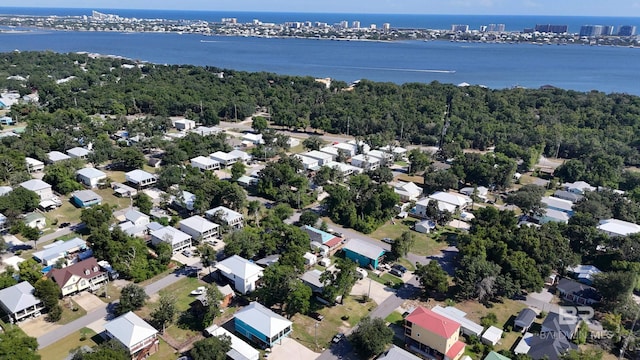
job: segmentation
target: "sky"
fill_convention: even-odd
[[[1,7],[39,7],[129,9],[207,10],[212,11],[250,11],[356,13],[435,14],[500,15],[539,15],[584,16],[611,16],[640,17],[640,0],[188,0],[184,1],[168,0],[52,0],[2,0]]]

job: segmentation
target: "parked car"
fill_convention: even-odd
[[[359,279],[363,279],[367,277],[368,275],[367,271],[365,269],[358,267],[356,268],[357,276]]]
[[[393,268],[388,272],[391,274],[398,277],[402,277],[403,273],[398,270],[394,268]]]
[[[314,312],[310,314],[311,315],[309,316],[318,321],[322,321],[324,318],[325,317],[321,314],[317,312]]]
[[[192,252],[189,250],[183,250],[182,252],[182,256],[183,255],[187,257],[191,257],[192,256]]]
[[[332,340],[333,343],[338,343],[344,338],[344,334],[343,333],[339,333],[335,335]]]
[[[392,269],[394,269],[404,274],[407,270],[407,268],[399,264],[394,264],[392,267]]]
[[[65,223],[61,223],[59,226],[59,228],[65,228],[71,225],[69,222],[63,222]]]
[[[386,237],[382,239],[381,240],[381,241],[389,244],[393,244],[395,241],[396,240]]]

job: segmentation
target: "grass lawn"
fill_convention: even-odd
[[[121,171],[113,171],[103,170],[107,175],[107,177],[111,179],[113,182],[117,182],[124,183],[125,181],[125,172]]]
[[[131,199],[129,198],[118,197],[114,195],[113,189],[109,188],[103,189],[91,189],[96,193],[102,197],[102,203],[104,204],[115,205],[118,210],[126,208],[131,205]]]
[[[63,310],[61,318],[57,323],[61,325],[67,324],[77,319],[86,315],[88,313],[82,307],[78,306],[78,304],[69,298],[68,300],[61,300],[60,304]],[[74,312],[73,309],[78,309]]]
[[[402,181],[409,182],[413,182],[417,184],[423,184],[424,180],[423,176],[412,176],[402,173],[404,174],[400,174],[397,178],[397,180]]]
[[[76,223],[80,221],[81,210],[75,206],[66,198],[61,198],[62,206],[54,210],[47,212],[43,213],[43,214],[47,220],[47,225],[54,228],[58,226],[53,225],[55,219],[59,225],[64,222]]]
[[[372,305],[364,305],[358,301],[358,297],[347,297],[342,305],[336,305],[332,307],[326,307],[317,311],[325,317],[319,322],[306,315],[298,314],[291,319],[293,323],[293,332],[292,337],[308,348],[314,351],[319,351],[323,348],[328,348],[331,340],[336,333],[341,332],[352,327],[360,321],[360,319],[369,313],[369,308],[374,306],[372,302],[368,302]],[[348,315],[349,319],[345,321],[340,318],[344,315]],[[317,330],[317,337],[318,349],[315,348],[315,338]],[[316,322],[319,325],[315,327]]]
[[[410,231],[416,240],[410,252],[423,256],[435,255],[440,253],[440,251],[448,245],[446,243],[437,241],[431,236],[427,234],[422,234],[412,230],[411,229],[417,220],[412,218],[408,218],[403,220],[397,219],[392,222],[388,222],[384,225],[380,227],[370,235],[374,238],[379,239],[387,237],[393,239],[400,237],[404,231]]]
[[[388,315],[385,319],[385,321],[389,323],[399,325],[397,326],[402,326],[403,324],[404,319],[400,313],[396,311],[393,311],[392,313]]]
[[[399,278],[395,276],[391,275],[387,273],[382,274],[380,277],[375,274],[371,271],[368,271],[368,275],[370,279],[379,283],[385,285],[390,282],[394,284],[393,287],[395,288],[399,288],[404,282]]]
[[[108,297],[104,297],[104,287],[102,286],[96,293],[96,294],[99,298],[101,300],[106,303],[109,303],[114,301],[120,298],[120,293],[121,293],[120,289],[111,282],[108,282],[107,287],[107,293]]]
[[[148,359],[155,360],[173,360],[177,358],[178,356],[173,348],[169,346],[166,342],[161,339],[159,339],[159,347],[158,351],[154,354],[148,357]]]
[[[93,347],[97,345],[95,337],[96,333],[92,330],[84,327],[83,329],[64,338],[38,351],[43,359],[60,360],[64,359],[68,356],[70,351],[82,346],[86,346]],[[87,335],[84,341],[80,340],[83,332]]]

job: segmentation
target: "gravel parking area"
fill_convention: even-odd
[[[304,346],[293,339],[287,337],[282,340],[282,343],[275,346],[271,348],[271,352],[268,356],[268,359],[273,360],[313,360],[317,358],[320,354],[312,351]]]

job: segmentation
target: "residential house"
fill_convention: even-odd
[[[344,152],[348,158],[355,156],[357,153],[357,145],[345,143],[339,143],[334,145],[333,146],[333,147]]]
[[[170,226],[165,226],[161,228],[150,232],[151,237],[151,241],[153,245],[157,245],[161,242],[165,242],[171,245],[172,251],[174,254],[183,250],[190,248],[192,245],[191,241],[192,239],[190,235]]]
[[[416,232],[423,233],[429,233],[436,228],[436,223],[431,220],[427,219],[418,222],[414,224],[414,229]]]
[[[554,192],[553,196],[560,199],[571,201],[572,203],[576,203],[584,198],[584,196],[582,195],[567,191],[563,190],[558,190]]]
[[[561,315],[555,312],[550,312],[544,320],[541,326],[540,334],[552,334],[557,335],[561,334],[568,339],[573,339],[577,332],[580,321],[578,317],[565,313]]]
[[[125,221],[130,221],[133,225],[138,226],[145,226],[150,223],[150,217],[147,215],[139,211],[132,209],[131,209],[124,213]]]
[[[398,182],[394,187],[394,192],[400,196],[400,201],[403,202],[417,201],[420,197],[422,195],[423,189],[419,186],[412,182]]]
[[[260,179],[255,177],[244,175],[242,175],[237,179],[237,183],[244,188],[249,188],[258,184],[259,180]]]
[[[589,305],[597,303],[600,301],[601,297],[593,287],[587,285],[570,279],[563,278],[558,281],[556,288],[563,299],[581,305]]]
[[[71,159],[71,157],[70,156],[58,151],[52,151],[46,154],[49,163],[54,163]]]
[[[125,177],[126,181],[132,185],[137,188],[142,188],[150,186],[157,182],[157,176],[143,170],[137,169],[129,172],[125,173]]]
[[[455,205],[445,202],[438,201],[428,198],[422,198],[416,202],[415,208],[411,210],[411,214],[416,217],[421,218],[427,218],[428,209],[430,202],[435,201],[439,212],[447,211],[454,214],[457,209]]]
[[[572,216],[574,212],[572,208],[573,204],[571,201],[553,197],[542,197],[541,202],[546,208],[559,211],[564,212],[570,216]]]
[[[226,308],[230,304],[232,300],[235,296],[235,292],[229,284],[222,286],[215,284],[216,287],[222,296],[222,299],[220,299],[219,304],[221,308]],[[207,296],[206,290],[205,292],[197,296],[195,301],[191,304],[192,309],[196,310],[196,313],[202,313],[209,306]]]
[[[393,344],[390,349],[385,352],[378,357],[377,360],[422,360],[422,359]]]
[[[366,153],[369,157],[372,157],[380,159],[380,162],[381,166],[393,165],[393,159],[394,161],[393,155],[383,151],[377,150],[372,150]]]
[[[526,308],[520,311],[520,312],[514,321],[514,329],[520,329],[521,332],[527,332],[530,327],[534,321],[537,316],[536,312],[530,308]]]
[[[325,152],[322,152],[317,150],[313,150],[300,154],[301,155],[310,158],[315,159],[318,163],[319,166],[322,166],[330,162],[335,160],[335,156],[332,155]]]
[[[430,309],[434,312],[459,324],[461,332],[466,335],[469,336],[473,335],[479,338],[482,333],[484,329],[481,325],[474,322],[466,317],[466,313],[456,308],[451,306],[443,307],[437,305]]]
[[[82,191],[77,191],[73,193],[72,200],[73,203],[80,208],[83,208],[101,204],[102,200],[102,197],[91,190],[80,190]]]
[[[172,206],[178,210],[187,211],[193,211],[196,200],[196,195],[192,193],[185,190],[181,190],[177,196],[172,196],[170,199]]]
[[[66,241],[58,240],[51,244],[44,246],[42,250],[34,252],[32,256],[36,260],[40,262],[45,266],[54,265],[60,259],[65,258],[68,265],[72,264],[76,262],[93,256],[92,250],[87,247],[87,243],[80,238],[77,237]]]
[[[182,131],[194,129],[196,128],[196,123],[194,120],[184,119],[181,119],[173,121],[173,125],[177,130]]]
[[[10,186],[0,186],[0,196],[3,196],[9,194],[14,189]]]
[[[433,358],[447,360],[458,360],[464,355],[465,344],[459,340],[460,328],[460,324],[450,319],[436,313],[426,308],[420,306],[411,312],[405,319],[404,330],[405,328],[405,341],[409,349],[421,355]]]
[[[15,122],[11,117],[7,116],[3,116],[1,117],[0,118],[0,125],[7,126],[14,125],[15,123]],[[0,109],[2,108],[1,106]]]
[[[236,255],[234,255],[217,263],[216,268],[220,273],[222,275],[231,282],[235,290],[243,294],[255,291],[257,282],[263,275],[263,269],[259,266],[248,260]]]
[[[105,182],[107,178],[107,174],[99,170],[92,167],[89,167],[80,169],[76,172],[77,180],[81,183],[90,188],[95,188],[101,183]]]
[[[602,271],[595,266],[591,265],[578,265],[575,267],[571,267],[567,269],[572,275],[576,280],[587,285],[591,285],[593,283],[594,277],[602,272]]]
[[[34,290],[33,286],[26,280],[15,285],[0,290],[0,307],[9,318],[11,323],[23,320],[30,317],[39,316],[44,307],[40,299],[36,298],[33,294]]]
[[[91,152],[90,150],[80,147],[75,147],[68,150],[67,149],[67,154],[72,158],[76,158],[84,160],[86,160],[88,156]]]
[[[304,273],[300,278],[303,282],[311,288],[314,294],[323,294],[324,284],[320,279],[323,273],[323,272],[317,269],[313,269]]]
[[[351,165],[360,168],[364,169],[366,171],[371,171],[375,170],[380,167],[381,163],[380,159],[375,157],[371,157],[367,154],[359,154],[351,157]]]
[[[301,161],[304,170],[309,171],[315,171],[319,169],[319,162],[317,159],[297,154],[293,156]]]
[[[29,157],[25,157],[25,161],[27,166],[27,171],[30,173],[38,172],[42,172],[44,170],[44,166],[45,166],[43,162],[33,158]]]
[[[225,336],[231,338],[231,348],[226,354],[229,359],[234,360],[259,360],[260,356],[259,351],[254,348],[250,345],[232,333],[223,328],[216,325],[213,325],[205,330],[205,333],[210,336],[214,336],[218,337]]]
[[[303,255],[305,267],[306,266],[312,266],[316,264],[318,258],[317,257],[315,254],[308,252],[307,252]]]
[[[236,149],[235,149],[227,153],[231,156],[232,156],[240,161],[247,163],[251,161],[253,157],[248,153],[244,151]]]
[[[54,194],[51,185],[41,180],[37,179],[32,179],[27,181],[20,183],[20,186],[28,190],[35,192],[39,196],[41,200],[48,200],[53,198]]]
[[[406,155],[408,151],[407,149],[399,146],[387,146],[389,145],[382,147],[378,150],[380,150],[384,152],[392,154],[394,158],[394,160],[399,160],[406,156]]]
[[[41,214],[37,212],[32,212],[24,215],[23,222],[24,222],[26,226],[37,229],[42,230],[46,227],[46,218]]]
[[[264,144],[263,135],[261,134],[247,133],[242,136],[242,141],[252,145],[257,145]]]
[[[326,146],[328,147],[323,147],[319,149],[319,151],[330,155],[332,156],[332,161],[335,161],[336,159],[339,155],[339,148],[337,148],[333,146]]]
[[[346,179],[345,178],[354,174],[360,174],[365,171],[364,170],[364,169],[351,165],[343,163],[333,161],[328,163],[325,166],[329,167],[338,171],[341,177],[341,178]]]
[[[134,188],[124,184],[115,182],[111,182],[111,186],[114,191],[116,196],[122,197],[125,198],[129,198],[137,195],[138,190]]]
[[[114,339],[128,351],[133,359],[142,359],[157,352],[159,348],[159,341],[157,337],[158,331],[134,313],[131,311],[108,322],[104,325],[105,331],[104,335],[108,339]]]
[[[216,161],[222,166],[226,167],[231,165],[239,160],[240,159],[236,156],[225,152],[220,151],[216,151],[208,156],[212,159]]]
[[[578,346],[562,335],[557,335],[539,334],[533,335],[528,332],[529,336],[525,339],[525,337],[520,341],[528,343],[524,346],[524,348],[528,347],[528,351],[526,354],[534,360],[559,360],[563,358],[561,357],[571,350],[577,350]],[[519,342],[518,346],[521,346]]]
[[[206,241],[211,239],[219,235],[219,225],[209,221],[199,215],[195,215],[179,222],[179,229],[185,233],[189,234],[193,239],[197,239],[200,241]]]
[[[326,232],[307,225],[305,225],[300,228],[304,231],[309,235],[311,242],[326,246],[330,250],[338,249],[336,248],[342,243],[343,239],[334,235]]]
[[[566,191],[576,194],[580,195],[584,195],[585,192],[590,191],[594,191],[597,189],[584,181],[577,181],[573,183],[563,183],[562,186]]]
[[[95,291],[99,288],[101,283],[108,281],[108,276],[107,272],[103,271],[94,256],[61,269],[52,269],[46,276],[53,280],[61,289],[62,296],[78,293],[86,290]]]
[[[490,351],[484,359],[485,360],[511,360],[511,359],[494,351]]]
[[[541,214],[534,215],[534,217],[538,222],[540,224],[545,224],[551,222],[555,222],[567,224],[571,216],[565,212],[557,210],[550,208],[541,209]]]
[[[457,210],[461,210],[471,205],[473,202],[471,198],[465,195],[440,191],[433,194],[427,198],[438,201],[439,203],[443,203],[455,206]]]
[[[628,235],[638,233],[640,232],[640,225],[633,223],[621,220],[613,219],[604,219],[599,222],[597,229],[611,237],[627,236]]]
[[[385,249],[375,244],[356,238],[352,238],[344,245],[343,250],[345,253],[345,257],[358,263],[361,267],[377,269],[385,253]]]
[[[216,135],[224,130],[220,128],[215,126],[211,127],[201,126],[199,126],[194,129],[191,130],[191,132],[196,133],[199,135],[203,136]]]
[[[239,229],[244,226],[243,221],[244,219],[242,214],[228,208],[224,206],[218,206],[218,207],[205,211],[205,216],[210,220],[215,222],[220,221],[224,224],[219,224],[228,226],[232,229]]]
[[[276,344],[281,343],[282,339],[290,334],[292,330],[292,322],[277,314],[257,302],[252,302],[247,306],[235,313],[234,319],[235,331],[251,341],[266,347],[271,347]]]
[[[371,151],[371,149],[370,145],[369,145],[363,141],[350,140],[346,142],[348,144],[356,147],[356,153],[363,153],[365,154]]]
[[[205,171],[216,170],[220,169],[220,163],[217,161],[209,157],[199,156],[198,157],[192,158],[190,161],[192,167],[198,168],[202,171]]]
[[[481,342],[488,345],[495,346],[499,342],[502,337],[503,333],[503,330],[498,328],[494,326],[491,326],[486,329],[482,335],[481,340]]]
[[[487,200],[487,196],[489,191],[489,189],[483,186],[478,186],[476,187],[465,187],[459,190],[460,193],[467,196],[471,197],[475,195],[476,196],[482,200],[485,201]]]

